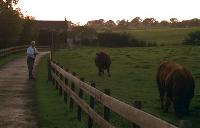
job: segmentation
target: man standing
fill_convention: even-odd
[[[34,79],[32,72],[34,64],[35,59],[38,53],[38,51],[35,47],[35,41],[31,41],[31,45],[27,48],[27,64],[29,72],[29,80],[32,79]]]

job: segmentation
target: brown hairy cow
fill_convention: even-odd
[[[160,95],[161,103],[161,108],[164,109],[164,112],[167,112],[169,107],[170,107],[171,103],[173,103],[174,109],[177,117],[182,117],[189,114],[189,108],[190,102],[194,95],[194,91],[195,85],[194,80],[190,71],[184,67],[174,62],[166,61],[167,62],[163,62],[159,65],[156,78],[157,79],[157,83]]]
[[[111,60],[109,55],[104,52],[98,52],[100,53],[96,53],[95,62],[95,63],[98,68],[99,72],[99,76],[101,76],[101,74],[104,74],[104,70],[107,70],[108,75],[110,78],[110,71],[109,73],[110,68]]]

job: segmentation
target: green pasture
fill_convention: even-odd
[[[129,104],[132,104],[134,100],[142,100],[142,110],[157,116],[174,124],[178,125],[180,120],[176,118],[172,107],[168,113],[163,113],[160,108],[160,104],[157,86],[156,85],[155,76],[157,67],[161,61],[169,60],[174,61],[183,65],[187,67],[191,70],[193,75],[195,79],[196,86],[195,91],[195,96],[192,101],[190,109],[191,111],[191,116],[184,118],[191,121],[194,128],[200,127],[199,123],[200,119],[200,64],[200,57],[199,50],[200,52],[200,47],[194,46],[173,46],[168,47],[134,48],[109,48],[87,47],[70,50],[69,49],[65,50],[57,51],[53,58],[60,64],[67,68],[72,72],[73,71],[77,73],[79,77],[83,77],[89,82],[96,82],[96,88],[102,91],[106,88],[111,89],[112,96],[116,98]],[[50,83],[46,83],[47,75],[45,74],[46,70],[46,58],[41,62],[41,66],[38,67],[38,77],[37,81],[39,105],[40,110],[39,115],[42,120],[42,124],[48,126],[48,123],[52,124],[55,123],[56,127],[60,123],[66,123],[70,117],[70,124],[77,121],[78,123],[76,127],[85,126],[86,121],[78,122],[76,119],[76,113],[69,113],[68,106],[64,104],[63,99],[64,98],[58,97],[58,92],[53,89],[56,88],[51,86]],[[111,70],[111,77],[109,78],[106,73],[101,77],[98,76],[98,72],[94,62],[95,53],[100,51],[104,51],[108,53],[112,59]],[[111,122],[118,127],[126,128],[131,127],[131,124],[117,116],[116,114],[112,113],[112,118]],[[103,112],[99,109],[103,107],[98,105],[96,108],[99,113]],[[62,122],[62,119],[66,121]],[[56,120],[56,124],[54,121],[52,120]]]
[[[129,33],[133,36],[138,39],[147,41],[151,42],[155,42],[159,45],[180,45],[182,42],[185,36],[189,33],[193,31],[199,31],[200,29],[200,27],[189,27],[187,28],[173,28],[157,29],[145,29],[129,30],[128,33]]]

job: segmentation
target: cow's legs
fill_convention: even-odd
[[[99,72],[99,76],[101,76],[101,68],[98,68]]]
[[[171,104],[170,98],[168,97],[167,96],[165,104],[164,113],[168,112],[168,110]]]
[[[110,76],[109,66],[107,69],[108,76],[110,77],[111,75]]]
[[[190,115],[189,110],[189,103],[187,103],[185,110],[185,115],[189,116]]]
[[[157,80],[157,83],[159,91],[160,96],[161,108],[162,110],[164,107],[164,91],[159,82]]]
[[[183,113],[187,116],[189,116],[189,110],[190,100],[185,100],[184,106],[185,108],[185,112]]]

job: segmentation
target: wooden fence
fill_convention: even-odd
[[[4,49],[0,49],[0,57],[4,57],[11,54],[22,51],[25,51],[28,46],[29,45],[21,45],[23,46],[18,46],[6,48]],[[47,50],[50,48],[47,46],[37,46],[37,49],[40,50]]]
[[[99,90],[95,88],[95,83],[91,84],[91,85],[85,82],[84,83],[84,79],[80,79],[76,77],[76,73],[69,73],[68,70],[64,70],[62,66],[58,66],[55,62],[49,61],[48,66],[48,79],[51,80],[58,90],[60,95],[64,95],[64,99],[66,103],[69,96],[70,102],[70,109],[74,109],[73,108],[74,101],[78,106],[77,116],[78,120],[81,120],[81,111],[83,110],[88,116],[88,128],[92,128],[93,122],[93,121],[99,126],[102,128],[114,128],[114,126],[113,125],[109,123],[110,117],[110,111],[112,111],[118,114],[132,123],[136,124],[140,127],[145,128],[177,128],[177,127],[169,123],[154,116],[136,108],[116,99],[110,96],[109,95],[109,91],[107,88],[106,93],[104,93]],[[94,109],[94,101],[98,101],[100,103],[104,105],[104,118],[97,114],[97,113]],[[90,104],[88,104],[84,101],[83,96],[84,93],[90,96]],[[79,93],[75,92],[75,88],[79,90]]]
[[[0,49],[0,57],[3,57],[17,52],[25,50],[27,46],[25,45],[21,46],[19,46],[11,47],[3,49]]]

